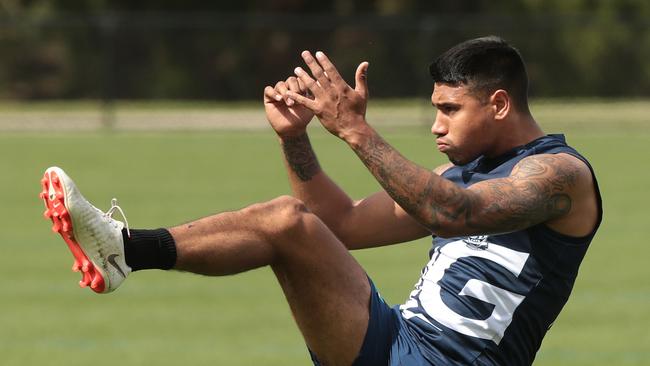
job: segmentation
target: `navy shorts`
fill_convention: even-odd
[[[406,325],[397,307],[390,307],[379,294],[373,282],[369,279],[371,290],[370,315],[368,327],[361,350],[352,366],[428,366],[432,365],[423,356],[417,343],[413,338]],[[321,366],[314,354],[310,352],[313,363],[317,366]]]

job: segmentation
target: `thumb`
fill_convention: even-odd
[[[367,77],[367,72],[369,64],[367,61],[365,61],[358,65],[355,75],[355,91],[366,97],[368,96]]]

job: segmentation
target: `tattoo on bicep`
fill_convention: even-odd
[[[555,155],[541,155],[523,160],[515,168],[509,177],[484,181],[472,189],[465,189],[437,175],[408,161],[379,136],[372,136],[364,144],[353,147],[356,153],[386,191],[402,208],[434,232],[448,225],[460,225],[472,232],[483,233],[508,232],[528,227],[563,215],[571,211],[572,201],[569,191],[577,184],[578,170]]]
[[[310,143],[308,136],[304,134],[297,137],[285,138],[282,143],[282,147],[287,161],[291,169],[298,177],[302,181],[308,181],[321,170],[319,163]]]
[[[538,156],[524,160],[516,166],[510,177],[485,182],[477,192],[483,202],[487,201],[491,203],[479,206],[483,209],[475,220],[470,213],[467,218],[467,224],[472,227],[490,230],[515,230],[531,226],[563,215],[569,212],[572,206],[572,199],[568,192],[575,186],[578,176],[578,171],[571,165],[561,161],[559,157],[552,155],[547,156]]]

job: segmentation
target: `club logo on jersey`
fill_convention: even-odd
[[[516,251],[492,242],[489,243],[489,250],[480,250],[479,247],[487,248],[487,236],[475,236],[454,241],[434,248],[434,252],[421,277],[410,297],[400,308],[405,319],[417,318],[435,329],[441,329],[436,322],[445,327],[467,336],[489,340],[499,345],[512,321],[517,308],[524,301],[533,283],[526,283],[526,289],[520,288],[515,292],[509,279],[504,278],[505,282],[486,281],[486,278],[474,278],[478,268],[484,274],[489,273],[483,265],[500,266],[518,279],[529,259],[530,253]],[[475,318],[467,312],[468,298],[473,298],[492,305],[491,313]],[[446,301],[451,297],[457,300],[450,302]]]
[[[480,236],[470,236],[464,239],[463,240],[463,241],[469,248],[477,250],[486,250],[488,247],[487,235],[484,235]]]

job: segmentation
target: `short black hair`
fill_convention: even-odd
[[[506,90],[513,100],[515,105],[519,111],[528,112],[528,76],[524,62],[518,50],[513,47],[500,37],[494,36],[489,36],[469,40],[458,44],[442,54],[430,65],[429,70],[435,82],[453,85],[467,85],[472,93],[480,99],[486,98],[498,89]]]

